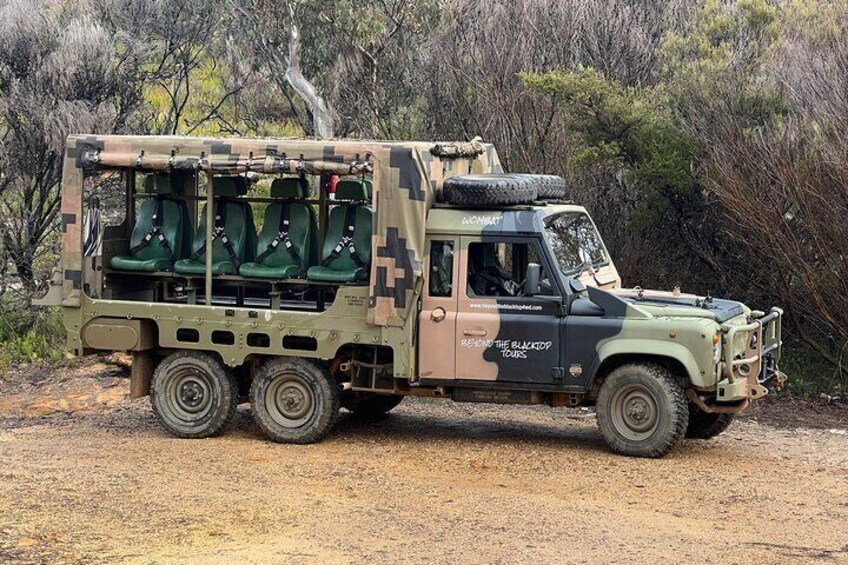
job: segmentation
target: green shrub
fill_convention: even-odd
[[[22,363],[31,363],[43,361],[55,362],[64,358],[65,331],[61,322],[61,311],[57,309],[23,309],[0,312],[0,373],[7,371],[10,367]]]
[[[789,338],[783,348],[780,366],[781,370],[788,375],[788,379],[784,389],[785,393],[804,398],[816,397],[821,393],[838,397],[845,401],[848,393],[848,377],[837,367],[830,363],[810,347],[800,341]],[[848,363],[848,355],[843,355],[843,366]]]

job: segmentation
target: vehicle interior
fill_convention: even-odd
[[[207,175],[198,171],[142,172],[131,170],[108,170],[86,176],[84,194],[87,218],[83,237],[103,244],[84,247],[85,263],[93,276],[87,278],[85,292],[92,297],[105,299],[244,306],[258,308],[324,310],[341,286],[367,286],[370,272],[372,234],[374,225],[371,201],[373,190],[372,180],[364,176],[296,175]],[[207,261],[211,267],[212,293],[207,297]],[[212,195],[212,214],[208,209],[210,184]],[[207,230],[207,218],[212,218],[212,230]]]
[[[491,242],[470,242],[468,249],[468,266],[467,295],[472,298],[483,297],[517,297],[530,295],[525,287],[527,268],[531,263],[537,265],[539,270],[539,288],[534,292],[545,295],[553,295],[554,291],[546,273],[536,245],[528,242]]]

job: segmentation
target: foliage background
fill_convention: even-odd
[[[0,366],[54,355],[60,341],[54,314],[30,311],[27,300],[45,286],[55,255],[61,151],[67,133],[128,133],[281,136],[312,134],[312,116],[286,79],[292,17],[300,31],[300,68],[328,104],[338,136],[405,139],[468,139],[478,134],[495,143],[508,170],[557,173],[569,180],[570,197],[591,210],[627,284],[730,296],[758,306],[782,305],[788,310],[786,363],[795,392],[843,394],[847,385],[844,355],[848,341],[848,137],[848,4],[841,0],[667,0],[451,0],[0,0],[0,352]]]

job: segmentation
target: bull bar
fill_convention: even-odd
[[[758,365],[757,382],[763,384],[768,382],[777,376],[779,372],[777,366],[780,356],[782,345],[782,331],[781,324],[783,312],[780,308],[773,307],[768,314],[759,313],[760,317],[754,318],[752,322],[744,325],[736,325],[722,324],[721,329],[724,335],[723,344],[724,373],[730,384],[741,376],[749,376],[743,368]],[[747,333],[745,341],[748,347],[743,351],[736,351],[737,347],[735,337],[740,333]]]

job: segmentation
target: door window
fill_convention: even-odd
[[[467,284],[467,293],[469,297],[509,296],[514,297],[524,296],[523,284],[528,264],[532,262],[542,266],[540,295],[554,295],[553,291],[544,268],[544,263],[541,259],[537,245],[533,242],[473,242],[468,245]]]

